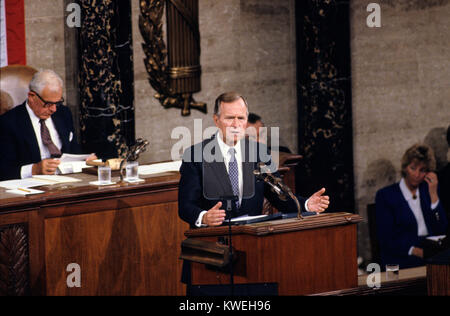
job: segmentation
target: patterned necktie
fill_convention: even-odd
[[[45,120],[41,119],[40,118],[41,130],[41,137],[44,144],[48,149],[52,158],[58,158],[61,156],[61,152],[53,142],[51,138],[50,133],[45,123]]]
[[[230,155],[229,167],[228,170],[231,183],[233,191],[233,195],[237,196],[239,198],[239,175],[237,162],[235,156],[235,150],[234,148],[230,148],[228,152]],[[239,207],[239,199],[235,202],[236,208],[237,210]]]

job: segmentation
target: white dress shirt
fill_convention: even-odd
[[[239,186],[239,202],[241,205],[243,193],[243,175],[242,158],[242,154],[241,150],[240,141],[237,142],[235,146],[232,147],[227,145],[221,138],[219,135],[217,136],[219,147],[224,158],[224,163],[228,174],[229,170],[229,164],[231,157],[229,150],[234,147],[235,153],[235,157],[237,164],[238,168]]]
[[[26,108],[31,120],[32,125],[35,133],[40,152],[41,160],[50,158],[51,156],[49,151],[47,147],[43,143],[41,135],[41,126],[39,117],[37,117],[33,111],[26,102]],[[48,129],[50,133],[51,138],[53,142],[58,149],[62,149],[62,143],[60,139],[59,135],[51,118],[48,118],[45,122]],[[32,168],[33,164],[29,164],[21,167],[21,178],[27,178],[32,176]]]

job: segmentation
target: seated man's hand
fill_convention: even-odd
[[[96,160],[99,158],[95,155],[97,154],[92,153],[94,154],[92,154],[88,157],[87,157],[85,161],[89,161]]]
[[[322,188],[322,189],[313,194],[310,198],[309,197],[307,208],[308,206],[309,211],[313,212],[320,213],[324,211],[328,208],[329,204],[329,196],[323,196],[324,191],[325,193],[325,188]]]
[[[219,208],[222,206],[222,202],[218,202],[216,205],[209,210],[205,214],[202,219],[202,223],[208,226],[218,226],[222,224],[225,219],[225,210]]]
[[[32,175],[51,175],[55,174],[56,170],[60,163],[60,159],[55,159],[51,158],[49,159],[45,159],[39,162],[40,163],[33,164],[32,169]]]

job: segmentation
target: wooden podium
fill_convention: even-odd
[[[427,275],[428,295],[433,296],[450,296],[450,248],[448,248],[427,261]]]
[[[233,266],[235,285],[244,284],[277,284],[277,295],[302,295],[355,287],[358,285],[357,270],[357,224],[363,219],[358,215],[347,213],[331,213],[307,217],[302,220],[294,218],[271,221],[232,227],[232,242],[235,259]],[[191,282],[193,286],[210,285],[222,285],[230,283],[230,277],[227,269],[215,269],[208,265],[198,262],[191,262]],[[188,229],[185,234],[189,238],[205,241],[227,243],[228,239],[228,227],[223,226],[215,228]]]

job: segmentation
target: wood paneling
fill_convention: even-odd
[[[11,296],[26,295],[30,293],[29,278],[29,266],[28,235],[25,226],[22,224],[17,224],[13,225],[0,227],[0,296]]]
[[[184,293],[180,282],[181,276],[181,262],[178,260],[183,233],[185,228],[178,219],[176,202],[138,207],[123,207],[118,210],[113,210],[63,217],[50,218],[45,221],[45,249],[47,284],[47,294],[52,295],[169,295],[176,294],[180,295]],[[76,263],[80,265],[82,278],[81,287],[68,288],[66,284],[67,273],[66,268],[69,263]]]
[[[32,295],[185,295],[185,286],[180,282],[182,263],[179,259],[184,232],[188,229],[188,225],[179,219],[177,201],[179,174],[172,174],[159,177],[148,177],[145,183],[137,185],[119,184],[114,186],[102,188],[86,185],[90,181],[95,180],[96,176],[78,175],[83,181],[69,186],[44,187],[46,193],[27,197],[11,196],[0,190],[0,226],[21,224],[28,233],[29,255],[29,282]],[[81,272],[81,287],[67,287],[67,278],[73,271],[65,271],[70,263],[79,264]]]
[[[256,231],[252,234],[250,229],[234,233],[232,243],[235,250],[246,254],[240,260],[245,260],[245,264],[236,264],[246,269],[234,277],[234,283],[278,283],[279,295],[301,295],[328,291],[357,286],[356,237],[356,224],[352,224],[323,227],[318,227],[300,230],[293,228],[289,231],[278,233],[273,228],[274,233],[258,236]],[[229,284],[229,274],[206,269],[204,264],[192,263],[192,284],[196,285],[215,284]],[[212,236],[199,237],[206,234],[200,232],[198,237],[194,231],[190,231],[190,236],[194,238],[200,238],[216,242],[220,234]],[[226,237],[226,231],[222,231],[221,237]],[[321,222],[328,216],[322,215],[320,220]],[[332,218],[337,218],[335,214],[328,214]],[[258,225],[247,225],[251,226],[262,226],[263,222]],[[305,224],[299,224],[300,229]],[[348,214],[351,218],[356,216]]]
[[[427,264],[427,277],[428,291],[428,295],[435,296],[450,296],[450,264],[445,265],[431,264]]]

